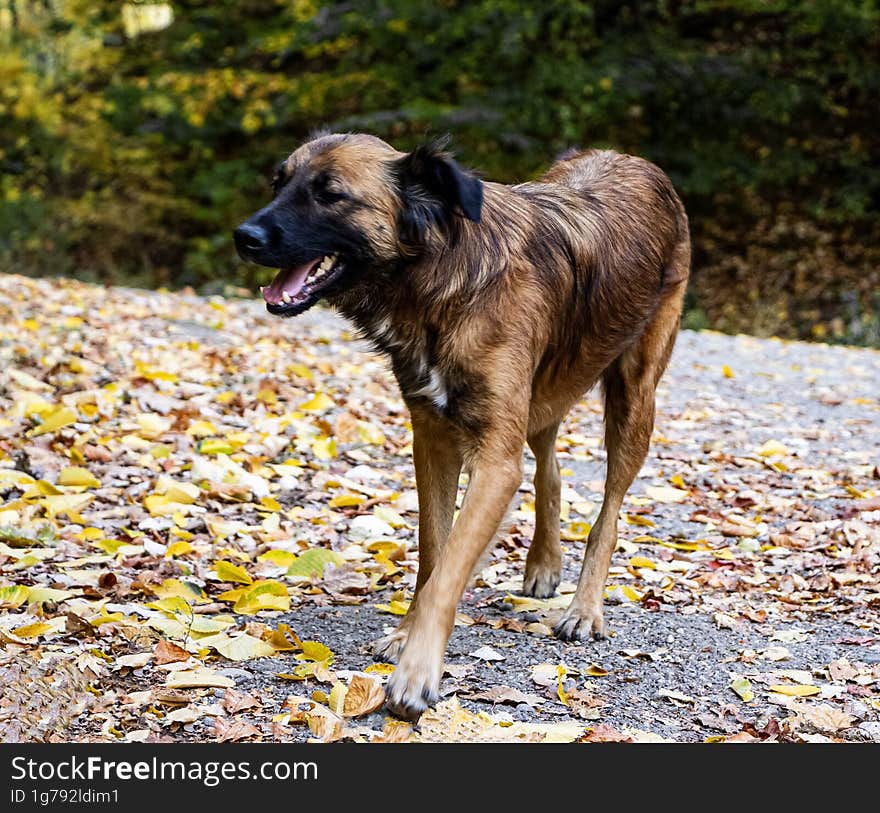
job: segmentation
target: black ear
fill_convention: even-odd
[[[483,199],[483,183],[479,178],[462,168],[444,149],[445,144],[439,140],[418,147],[397,162],[397,170],[404,195],[421,197],[425,194],[440,202],[448,212],[458,212],[474,222],[480,222]]]

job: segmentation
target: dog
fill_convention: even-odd
[[[458,164],[442,141],[428,142],[405,154],[373,135],[319,134],[292,153],[278,168],[273,181],[274,199],[235,230],[235,245],[242,259],[281,270],[262,292],[269,313],[294,317],[323,299],[349,319],[389,361],[412,419],[414,463],[419,504],[419,566],[413,602],[397,630],[375,644],[376,659],[398,662],[387,686],[387,708],[397,716],[414,721],[437,700],[445,653],[457,606],[475,566],[495,536],[522,479],[525,443],[535,456],[536,529],[526,560],[523,594],[542,598],[552,596],[560,582],[560,473],[554,450],[557,431],[568,410],[598,382],[604,391],[607,473],[602,507],[589,534],[577,590],[554,630],[560,639],[572,641],[604,636],[603,597],[622,501],[646,456],[654,422],[655,392],[677,335],[690,263],[689,220],[668,176],[647,160],[603,149],[563,155],[538,181],[509,186],[485,181]],[[460,471],[470,474],[459,516],[453,521]]]

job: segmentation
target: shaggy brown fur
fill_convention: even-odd
[[[251,245],[237,233],[241,254],[262,263],[309,262],[311,256],[334,253],[343,258],[340,275],[290,304],[269,302],[273,313],[298,312],[323,296],[349,318],[389,359],[412,417],[414,459],[420,507],[419,530],[420,565],[414,601],[396,633],[377,643],[376,656],[399,661],[387,689],[389,709],[414,719],[437,697],[445,649],[459,599],[478,559],[491,542],[522,479],[522,449],[527,442],[536,457],[536,530],[526,563],[524,594],[549,597],[558,586],[561,560],[559,531],[560,479],[555,454],[556,431],[567,412],[598,381],[604,386],[608,468],[603,505],[588,541],[578,589],[555,630],[563,640],[604,635],[602,601],[621,503],[647,452],[653,424],[655,390],[675,341],[689,268],[690,250],[686,213],[668,178],[649,161],[609,151],[588,151],[560,159],[538,182],[510,186],[480,181],[434,144],[404,155],[370,135],[322,135],[298,150],[282,166],[279,197],[247,223],[259,230]],[[460,470],[471,474],[458,521],[452,522]],[[313,201],[329,188],[324,204]]]

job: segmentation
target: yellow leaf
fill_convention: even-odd
[[[77,415],[69,409],[65,407],[58,407],[45,415],[41,424],[27,434],[31,436],[38,436],[59,430],[77,421]]]
[[[268,511],[277,512],[282,510],[281,504],[275,499],[268,496],[263,496],[259,502],[260,506]]]
[[[647,494],[653,501],[664,503],[679,503],[685,501],[689,495],[688,491],[677,488],[661,486],[650,486],[645,489]]]
[[[94,495],[86,494],[70,494],[68,495],[48,496],[41,499],[39,502],[45,509],[48,516],[53,518],[59,515],[66,515],[73,521],[81,524],[85,524],[80,516],[78,512],[92,501]]]
[[[360,439],[363,443],[377,445],[382,445],[385,441],[385,436],[379,428],[371,424],[364,421],[358,421],[357,427]]]
[[[248,587],[241,587],[225,591],[217,595],[216,598],[221,601],[225,601],[233,603],[237,602],[247,591]]]
[[[20,638],[26,639],[40,636],[54,629],[51,624],[44,622],[36,622],[13,629],[13,633]]]
[[[296,554],[290,551],[278,549],[272,549],[261,554],[257,558],[257,562],[268,562],[273,565],[280,567],[289,568],[297,558]]]
[[[302,652],[295,656],[297,660],[311,661],[328,666],[333,662],[334,656],[331,650],[325,645],[316,641],[302,641],[301,646]]]
[[[289,632],[292,637],[297,638],[288,625],[281,623],[276,630],[271,630],[268,634],[264,634],[263,639],[277,651],[293,651],[299,647],[291,642],[286,633]]]
[[[256,400],[259,402],[270,406],[278,403],[278,397],[276,392],[272,389],[265,387],[257,391]]]
[[[595,664],[592,664],[585,669],[581,670],[581,672],[584,676],[595,677],[602,677],[608,675],[609,671]]]
[[[730,687],[744,702],[749,702],[754,699],[754,693],[752,689],[750,681],[746,677],[736,676],[731,680]]]
[[[152,516],[166,516],[170,515],[176,511],[179,504],[173,502],[167,497],[163,495],[151,494],[144,498],[143,505]]]
[[[138,375],[148,380],[160,380],[173,383],[178,380],[178,376],[174,373],[161,370],[139,361],[136,364],[136,371]]]
[[[675,486],[681,489],[686,489],[686,483],[680,475],[676,474],[669,478],[670,482]]]
[[[725,378],[729,379],[734,377],[734,373],[730,367],[726,363],[722,367],[722,372]]]
[[[166,432],[170,430],[173,424],[173,420],[153,413],[143,413],[136,416],[135,419],[139,427],[139,435],[144,438],[152,440],[157,438]]]
[[[191,436],[200,438],[207,437],[217,434],[217,430],[214,424],[205,420],[191,420],[189,426],[186,431]]]
[[[655,527],[655,523],[651,520],[640,515],[632,514],[625,514],[624,519],[627,524],[648,527]]]
[[[328,503],[331,508],[338,508],[353,507],[361,505],[366,501],[366,498],[362,496],[353,494],[343,494],[332,498]]]
[[[381,612],[388,613],[399,616],[403,616],[407,614],[411,601],[391,600],[388,604],[377,604],[373,606]]]
[[[236,449],[230,441],[219,438],[209,438],[201,440],[198,446],[198,452],[205,455],[220,454],[224,454],[228,455],[233,453]]]
[[[287,575],[294,576],[309,577],[313,576],[322,577],[325,566],[329,563],[339,566],[345,561],[337,552],[323,548],[312,548],[301,553],[288,568]]]
[[[385,522],[395,529],[406,527],[406,521],[399,513],[387,506],[375,506],[373,514],[379,519]]]
[[[207,601],[207,597],[203,590],[195,583],[174,578],[165,579],[161,584],[150,587],[152,591],[159,599],[178,598],[188,601],[202,602]]]
[[[13,469],[0,469],[0,486],[17,485],[28,485],[36,482],[32,476],[23,472]]]
[[[768,457],[778,455],[784,455],[788,454],[788,450],[786,446],[780,442],[775,440],[769,440],[756,450],[756,454],[757,454],[763,457]]]
[[[41,479],[27,485],[21,497],[28,500],[42,496],[57,496],[63,494],[63,492],[45,480]]]
[[[87,469],[82,467],[66,467],[60,472],[58,480],[59,485],[64,486],[82,486],[86,487],[99,488],[101,484],[99,480]]]
[[[617,584],[609,585],[605,590],[605,597],[620,602],[639,602],[643,597],[641,593],[628,585],[622,585]]]
[[[816,695],[821,693],[821,689],[817,686],[805,685],[770,685],[769,691],[787,696],[802,697],[807,697]]]
[[[193,610],[191,606],[185,598],[179,595],[170,595],[156,601],[148,603],[147,606],[151,608],[156,609],[173,616],[179,614],[189,619],[193,614]]]
[[[337,715],[341,715],[346,700],[347,692],[347,687],[337,680],[333,686],[326,702],[330,709]]]
[[[169,545],[166,550],[165,554],[165,558],[172,558],[185,555],[194,552],[193,546],[188,542],[184,540],[180,540]]]
[[[201,495],[201,489],[196,485],[192,483],[180,482],[175,481],[171,478],[163,477],[157,484],[157,493],[165,496],[168,501],[180,504],[193,504]]]
[[[300,405],[299,408],[301,411],[314,412],[323,412],[333,407],[334,403],[332,399],[328,397],[325,393],[319,392],[314,397]]]
[[[48,602],[57,603],[76,595],[73,591],[40,587],[30,587],[28,591],[28,603],[31,604],[35,603],[40,604]]]
[[[123,620],[124,616],[122,612],[110,613],[107,612],[106,607],[102,606],[98,616],[89,620],[89,623],[93,626],[98,627],[104,624],[117,622]]]
[[[324,460],[333,459],[336,455],[336,443],[334,438],[323,438],[315,440],[312,444],[312,452],[316,458]]]
[[[589,523],[583,522],[572,522],[562,528],[561,533],[561,538],[567,541],[582,541],[588,538],[592,527]]]
[[[636,568],[645,568],[654,570],[658,569],[656,563],[651,560],[644,557],[637,556],[632,558],[628,561],[630,566]]]
[[[12,609],[18,608],[28,600],[29,588],[23,585],[5,585],[0,588],[0,607]]]
[[[290,597],[285,586],[277,581],[269,580],[255,583],[244,591],[234,604],[233,609],[236,613],[245,614],[253,614],[262,610],[274,610],[287,611],[290,607]]]
[[[395,668],[394,664],[386,663],[373,663],[366,667],[365,672],[378,675],[385,676],[392,674],[394,672]]]
[[[293,363],[287,367],[287,372],[291,375],[309,380],[313,380],[313,375],[310,369],[306,365],[299,363]]]
[[[556,666],[557,676],[557,696],[562,704],[569,707],[570,703],[564,688],[564,679],[568,673],[566,667],[561,664]]]
[[[273,657],[276,649],[270,644],[249,634],[244,634],[233,637],[223,632],[214,635],[199,639],[199,644],[212,648],[229,660],[238,661],[249,660],[262,657]]]
[[[212,634],[234,625],[235,621],[232,617],[224,615],[219,615],[211,617],[197,614],[186,620],[188,632],[198,636]]]
[[[218,581],[246,584],[253,584],[253,579],[243,567],[225,561],[221,561],[216,563],[215,569],[216,573],[216,577]]]

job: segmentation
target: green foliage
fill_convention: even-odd
[[[2,267],[146,284],[216,286],[227,280],[253,286],[257,272],[238,264],[230,240],[233,225],[268,199],[267,179],[275,163],[317,128],[368,130],[406,149],[432,133],[451,132],[461,160],[502,181],[534,176],[571,145],[605,145],[647,156],[668,171],[685,199],[695,237],[695,294],[704,319],[721,328],[808,335],[825,325],[825,335],[868,341],[879,282],[880,139],[872,123],[880,84],[880,7],[868,0],[698,0],[690,3],[481,0],[408,0],[173,2],[174,22],[158,31],[127,31],[119,3],[106,0],[0,1],[0,261]]]

